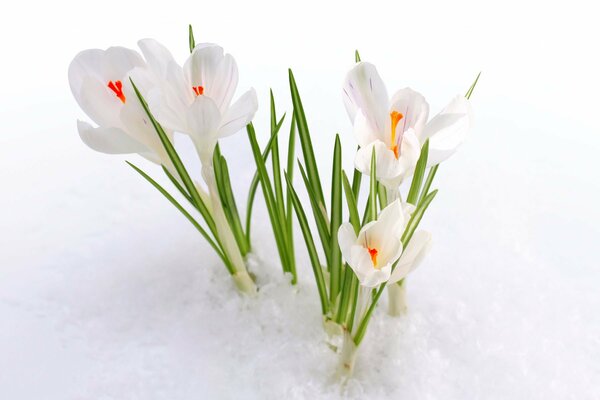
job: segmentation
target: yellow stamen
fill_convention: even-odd
[[[403,114],[396,111],[392,111],[390,114],[391,120],[391,145],[390,149],[394,151],[394,154],[397,160],[399,157],[399,151],[398,146],[396,143],[396,129],[398,124],[400,120],[404,117]]]

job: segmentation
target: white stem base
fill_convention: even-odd
[[[237,288],[240,292],[245,294],[249,296],[253,296],[257,294],[257,290],[256,286],[254,282],[250,276],[247,271],[237,271],[232,277]]]
[[[388,314],[391,316],[399,316],[404,314],[407,312],[406,291],[406,282],[402,281],[387,286],[388,298]]]
[[[358,347],[355,344],[353,340],[351,335],[345,331],[343,343],[340,355],[340,363],[338,369],[338,376],[344,380],[349,378],[352,376],[356,359]]]

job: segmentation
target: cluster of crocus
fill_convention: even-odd
[[[296,284],[297,276],[293,236],[293,216],[295,212],[304,239],[318,290],[325,329],[334,347],[341,355],[340,372],[346,376],[352,373],[356,352],[365,335],[369,321],[384,290],[388,290],[390,315],[399,315],[405,310],[406,276],[418,266],[429,248],[432,234],[416,229],[438,190],[430,190],[439,164],[453,154],[465,138],[471,123],[469,100],[477,79],[465,96],[457,96],[436,116],[428,121],[429,107],[422,95],[408,88],[399,90],[391,97],[372,63],[361,62],[357,51],[355,65],[347,75],[343,88],[344,101],[358,144],[351,183],[341,166],[342,145],[338,135],[335,139],[331,177],[331,201],[326,203],[305,113],[293,73],[289,71],[290,89],[293,106],[285,170],[281,167],[278,138],[285,116],[277,118],[274,98],[271,92],[271,133],[269,142],[261,152],[251,120],[259,107],[253,88],[233,101],[238,81],[237,65],[233,57],[214,44],[196,44],[190,26],[189,39],[190,56],[181,67],[166,48],[152,39],[139,41],[140,52],[118,46],[103,50],[85,50],[76,56],[69,67],[69,81],[76,100],[97,127],[78,120],[79,137],[92,149],[109,154],[137,154],[159,165],[180,194],[191,205],[191,212],[154,179],[135,165],[128,163],[174,205],[194,226],[220,257],[240,292],[251,295],[258,290],[246,264],[246,257],[251,250],[250,222],[255,193],[261,185],[283,270],[291,275],[291,283]],[[219,148],[219,139],[243,130],[247,131],[256,166],[247,202],[245,227],[241,222],[230,180],[228,165]],[[300,141],[303,159],[298,165],[309,198],[321,251],[317,247],[305,208],[293,185],[296,131]],[[193,180],[174,145],[175,135],[189,135],[201,163],[201,183]],[[369,176],[369,188],[362,219],[358,213],[362,174]],[[410,178],[411,182],[406,198],[401,195],[400,185]],[[349,221],[343,222],[345,196]],[[265,164],[270,156],[272,163],[270,176]],[[193,214],[202,217],[202,225]]]

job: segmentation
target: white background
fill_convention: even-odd
[[[0,13],[0,184],[0,397],[9,399],[120,398],[193,398],[228,387],[226,398],[242,391],[247,398],[309,395],[306,382],[318,359],[301,363],[260,361],[259,354],[248,353],[246,370],[238,361],[209,350],[224,343],[211,336],[185,334],[220,313],[206,314],[197,292],[213,290],[227,281],[214,256],[170,206],[117,158],[94,153],[79,141],[74,121],[85,118],[68,91],[67,66],[78,50],[116,45],[135,47],[138,39],[151,36],[168,46],[182,63],[187,54],[187,23],[193,23],[197,41],[217,42],[236,57],[240,71],[240,92],[253,85],[260,98],[257,127],[266,127],[268,87],[273,88],[281,110],[289,110],[287,68],[292,66],[305,104],[323,171],[327,171],[334,133],[343,135],[346,166],[350,168],[354,143],[339,91],[346,71],[353,65],[354,49],[359,49],[363,58],[376,64],[390,92],[407,85],[425,94],[434,113],[454,95],[465,91],[480,70],[483,74],[472,98],[477,125],[459,153],[441,168],[435,184],[441,191],[425,222],[436,240],[430,259],[413,277],[412,315],[401,325],[399,357],[401,368],[393,375],[362,369],[348,395],[379,397],[406,395],[410,398],[598,398],[600,391],[600,281],[598,243],[600,238],[599,119],[600,68],[598,12],[592,2],[474,1],[321,1],[67,2],[13,2]],[[224,142],[233,167],[238,166],[236,185],[244,195],[252,169],[244,132]],[[196,275],[200,258],[208,270],[219,270],[211,284]],[[240,368],[243,383],[232,384],[221,370]],[[259,226],[256,233],[269,241],[269,226]],[[129,157],[156,175],[160,172],[133,156]],[[310,270],[302,269],[304,285],[310,289]],[[256,252],[271,255],[270,245],[262,243]],[[305,314],[318,313],[309,299]],[[278,377],[279,386],[262,375]],[[305,345],[324,346],[308,338]],[[239,329],[232,323],[222,329]]]

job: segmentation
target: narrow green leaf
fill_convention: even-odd
[[[130,81],[138,98],[160,139],[162,144],[178,174],[191,197],[195,205],[207,223],[209,228],[218,241],[216,226],[212,217],[205,204],[201,198],[195,186],[174,147],[162,127],[154,117],[151,112],[144,98],[131,78]]]
[[[408,244],[419,224],[425,212],[430,204],[437,194],[438,190],[436,189],[427,195],[422,202],[418,206],[412,214],[408,224],[402,236],[401,240],[405,248]]]
[[[385,208],[386,207],[388,203],[387,196],[387,191],[384,185],[378,182],[377,185],[377,190],[380,208],[381,209]]]
[[[225,203],[227,208],[227,215],[229,218],[229,223],[239,248],[244,258],[250,250],[250,246],[244,233],[241,222],[234,195],[232,189],[228,167],[226,160],[222,155],[220,160],[221,164],[221,173],[223,185],[226,189],[224,193],[226,199]]]
[[[326,285],[317,251],[314,242],[308,223],[307,218],[300,201],[287,174],[285,174],[286,183],[289,191],[296,214],[306,245],[318,290],[321,303],[322,313],[324,315],[328,314],[329,308],[327,290]]]
[[[278,139],[277,136],[273,143],[271,152],[273,179],[273,184],[275,192],[275,202],[279,216],[279,221],[286,222],[285,207],[282,184],[280,163]],[[273,135],[277,128],[277,121],[274,97],[271,89],[270,91],[271,121],[271,135]]]
[[[178,190],[188,201],[192,206],[196,207],[192,199],[185,189],[168,170],[167,168],[162,165],[161,164],[162,169],[169,179]]]
[[[427,178],[424,184],[419,197],[418,204],[421,204],[428,193],[439,166],[439,164],[436,164],[436,165],[430,168]]]
[[[331,243],[330,248],[331,252],[330,261],[330,300],[333,305],[340,289],[342,267],[341,254],[338,242],[338,230],[342,222],[342,199],[341,166],[341,145],[339,135],[336,135],[334,150],[332,171],[331,204],[330,233]]]
[[[481,72],[479,72],[475,80],[467,92],[465,96],[469,100],[478,82]]]
[[[375,220],[377,216],[377,190],[376,167],[376,158],[375,149],[373,148],[371,160],[370,183],[370,188],[368,206],[368,213],[367,222]]]
[[[315,194],[319,202],[324,206],[325,202],[322,187],[314,154],[314,152],[305,114],[300,96],[297,87],[292,70],[290,68],[289,73],[289,81],[292,100],[297,127],[307,172],[309,180],[312,190]]]
[[[347,177],[346,173],[342,170],[342,179],[345,195],[346,200],[349,212],[349,217],[357,235],[360,230],[360,221],[356,201],[354,197],[353,192]]]
[[[247,125],[247,131],[258,172],[259,178],[272,227],[283,269],[288,273],[287,268],[290,264],[287,259],[288,255],[286,251],[285,238],[285,233],[283,229],[284,221],[280,221],[278,216],[277,207],[275,203],[275,199],[270,179],[267,172],[264,162],[262,162],[262,158],[256,138],[256,134],[253,125],[251,123]]]
[[[358,50],[355,50],[355,61],[356,63],[361,62],[361,58],[359,53]]]
[[[195,48],[195,42],[192,25],[190,23],[189,26],[189,47],[190,53],[192,53],[194,48]]]
[[[429,148],[429,139],[427,139],[421,149],[420,156],[418,161],[416,165],[407,199],[407,202],[411,204],[416,205],[424,175],[427,164]]]
[[[139,168],[127,160],[127,164],[128,164],[151,184],[185,216],[188,220],[201,234],[221,259],[230,273],[234,275],[235,270],[229,261],[210,236],[194,218],[181,206],[179,202],[168,193],[164,188],[148,175]]]
[[[331,243],[329,228],[329,223],[326,219],[328,215],[323,212],[323,208],[321,208],[317,198],[311,187],[306,173],[302,165],[298,160],[299,169],[309,196],[314,218],[327,262],[328,270],[330,266],[330,241]]]
[[[251,220],[254,201],[257,189],[259,184],[258,168],[252,179],[248,193],[246,212],[246,235],[248,243],[251,243]],[[277,125],[276,133],[270,137],[270,138],[262,153],[262,159],[263,164],[266,163],[267,158],[271,151],[273,144],[284,121],[285,114],[281,119]]]
[[[291,266],[292,273],[294,277],[297,276],[296,267],[296,263],[294,246],[293,221],[293,206],[290,192],[286,184],[286,226],[288,241],[288,251],[290,255]],[[296,127],[294,114],[292,112],[292,118],[288,142],[287,163],[287,170],[288,178],[293,182],[295,159],[295,145]]]

